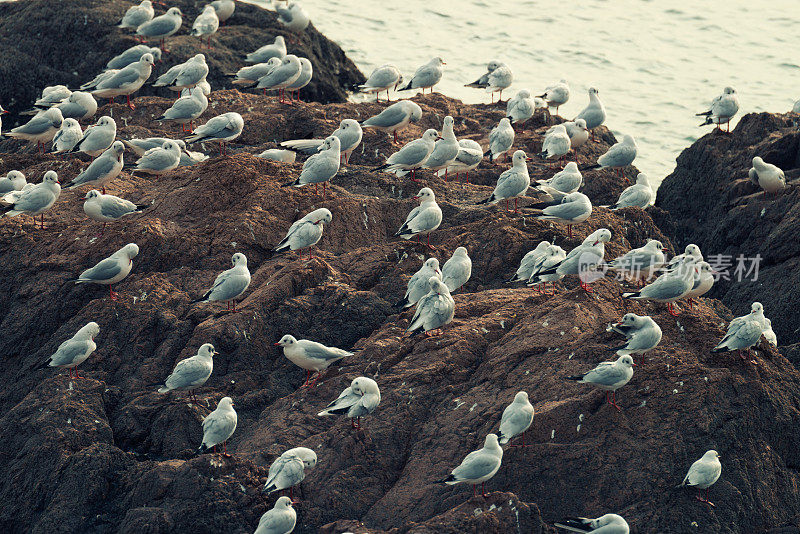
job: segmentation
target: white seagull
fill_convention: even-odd
[[[235,299],[242,295],[250,285],[251,279],[251,275],[248,269],[246,256],[242,253],[234,253],[231,259],[232,268],[226,270],[219,274],[211,288],[201,297],[190,302],[192,304],[199,302],[225,301],[229,310],[237,313]]]

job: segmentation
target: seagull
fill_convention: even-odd
[[[215,0],[209,4],[214,7],[215,11],[220,23],[223,23],[229,19],[233,14],[235,10],[235,0]]]
[[[129,65],[118,71],[105,77],[97,83],[91,94],[97,97],[105,98],[109,98],[112,104],[115,97],[120,96],[126,96],[127,102],[127,106],[132,110],[136,108],[131,102],[130,96],[139,89],[150,76],[155,61],[152,54],[147,53],[142,55],[138,61]],[[110,73],[113,71],[106,71]]]
[[[427,63],[416,70],[414,74],[405,87],[399,89],[402,91],[412,89],[421,88],[423,95],[427,87],[433,93],[433,87],[441,80],[443,73],[443,67],[446,63],[439,57],[434,57]]]
[[[677,317],[678,313],[675,311],[673,303],[685,297],[692,289],[694,285],[694,278],[699,271],[695,263],[690,263],[672,271],[668,271],[660,276],[653,282],[638,291],[628,292],[623,293],[622,297],[627,299],[646,300],[657,302],[667,303],[670,315]]]
[[[63,120],[61,127],[54,137],[52,143],[52,153],[68,152],[83,138],[83,132],[80,125],[77,120],[69,118]]]
[[[332,135],[325,139],[323,143],[320,147],[320,151],[310,157],[305,161],[301,172],[297,179],[284,184],[284,186],[290,186],[301,187],[308,184],[314,184],[316,189],[319,183],[323,183],[323,197],[324,197],[327,183],[337,174],[340,168],[340,162],[342,158],[340,149],[341,145],[339,137]]]
[[[569,121],[562,123],[562,124],[566,131],[570,141],[571,148],[577,148],[585,144],[589,138],[589,132],[584,119],[577,119],[574,121]],[[546,135],[550,134],[555,131],[556,125],[547,130]]]
[[[522,89],[512,98],[508,100],[506,110],[506,117],[511,121],[512,125],[518,123],[524,123],[533,116],[536,108],[535,103],[531,96],[531,92],[527,89]]]
[[[602,263],[605,251],[604,244],[611,240],[612,235],[609,229],[601,228],[591,234],[578,246],[573,249],[559,262],[549,267],[533,272],[528,282],[529,285],[538,283],[545,280],[543,276],[550,275],[578,275],[581,288],[588,292],[593,292],[588,285],[596,275],[593,270]]]
[[[725,87],[723,93],[713,99],[709,110],[701,113],[696,114],[696,116],[706,116],[705,120],[700,126],[715,124],[715,129],[721,131],[721,124],[726,122],[728,134],[730,131],[730,121],[736,114],[739,108],[739,104],[736,92],[732,87]]]
[[[427,129],[420,138],[412,141],[403,146],[401,149],[389,156],[384,164],[373,169],[373,171],[377,171],[382,170],[395,173],[407,171],[411,171],[412,180],[417,180],[413,177],[416,169],[421,167],[426,161],[435,148],[436,141],[440,137],[435,129]]]
[[[618,356],[631,355],[642,355],[656,347],[662,338],[662,331],[656,322],[648,316],[640,316],[633,313],[626,313],[619,322],[613,324],[608,327],[607,331],[612,331],[625,336],[627,342],[622,345],[612,348]]]
[[[381,399],[380,391],[377,383],[372,379],[362,376],[354,379],[349,387],[342,391],[338,398],[330,403],[325,410],[318,413],[318,416],[335,415],[347,415],[351,420],[351,425],[353,429],[361,430],[360,418],[373,412],[379,404]]]
[[[98,156],[110,148],[115,141],[117,130],[117,125],[113,118],[108,116],[104,116],[99,119],[95,125],[88,127],[84,132],[82,138],[69,152],[82,152],[94,158]]]
[[[532,270],[540,258],[544,256],[546,250],[550,243],[549,241],[540,241],[534,249],[526,253],[520,262],[520,266],[512,277],[505,282],[508,283],[512,283],[522,281],[527,281],[530,277]]]
[[[71,95],[72,91],[67,87],[63,85],[47,86],[42,90],[41,97],[34,102],[34,108],[46,109],[61,103]]]
[[[494,204],[502,200],[506,200],[506,211],[510,211],[509,204],[509,200],[513,197],[515,206],[514,213],[518,213],[518,198],[525,195],[530,185],[530,178],[527,166],[527,162],[530,158],[526,156],[525,152],[521,150],[516,150],[512,158],[512,167],[503,172],[499,177],[495,188],[492,194],[486,199],[479,202],[479,204]]]
[[[158,393],[164,394],[174,390],[185,390],[189,392],[188,397],[191,403],[199,405],[193,390],[204,385],[213,371],[213,356],[218,354],[213,345],[209,343],[205,343],[198,350],[197,354],[179,361],[175,366],[172,372],[167,378],[162,386],[158,389]]]
[[[245,61],[249,63],[263,63],[267,62],[272,58],[276,58],[281,61],[286,55],[287,51],[284,37],[279,35],[275,37],[274,42],[270,44],[261,47],[255,51],[246,55]]]
[[[45,211],[49,210],[60,196],[61,188],[57,173],[51,170],[46,172],[41,183],[33,185],[29,184],[21,190],[8,192],[2,198],[3,203],[8,204],[0,209],[3,215],[9,217],[14,217],[20,214],[30,215],[34,217],[34,227],[36,223],[35,216],[41,214],[41,229],[45,228],[43,215]]]
[[[564,169],[554,174],[551,178],[544,180],[538,180],[535,189],[549,195],[555,201],[560,202],[565,196],[578,191],[583,184],[583,177],[576,162],[568,162]]]
[[[125,150],[125,145],[120,141],[116,141],[98,157],[82,172],[65,185],[70,189],[74,189],[81,186],[90,185],[101,188],[103,193],[105,193],[105,185],[118,176],[124,165],[123,155]]]
[[[291,498],[286,496],[281,496],[277,500],[273,508],[264,513],[261,517],[256,530],[254,534],[289,534],[295,529],[297,514],[293,507]]]
[[[562,79],[557,83],[547,87],[542,95],[537,95],[546,102],[548,107],[556,107],[556,114],[558,114],[558,108],[569,100],[570,93],[569,86],[566,80]]]
[[[752,160],[752,167],[749,172],[749,179],[756,185],[760,186],[764,191],[765,198],[770,193],[774,193],[776,196],[786,188],[786,183],[784,171],[772,164],[764,162],[761,157],[756,156]]]
[[[446,170],[449,165],[454,162],[459,152],[460,146],[453,130],[454,122],[453,117],[449,115],[444,117],[442,129],[441,139],[437,140],[431,153],[420,168],[430,169],[437,173],[440,170],[445,170],[444,180],[447,180]]]
[[[687,303],[690,308],[693,308],[695,300],[704,295],[712,288],[715,281],[715,273],[710,264],[704,261],[698,261],[696,264],[699,272],[694,276],[692,289],[682,297],[687,300]]]
[[[412,122],[417,122],[422,116],[422,110],[419,105],[410,100],[401,100],[386,108],[379,114],[369,118],[361,123],[362,128],[372,127],[393,136],[395,142],[397,142],[397,132],[406,128]]]
[[[436,202],[434,193],[430,188],[424,187],[412,199],[420,199],[420,205],[412,210],[408,215],[404,223],[401,227],[395,234],[403,239],[408,240],[414,236],[427,235],[427,248],[434,249],[430,244],[430,233],[437,229],[440,225],[442,221],[442,213],[441,209]]]
[[[234,405],[233,400],[229,397],[223,397],[219,402],[216,409],[204,418],[202,423],[203,431],[203,440],[197,452],[201,454],[213,447],[216,453],[216,445],[222,444],[224,449],[223,456],[230,457],[227,451],[227,441],[233,434],[237,425],[237,414],[233,407]]]
[[[473,497],[475,497],[477,486],[482,484],[482,496],[486,499],[485,488],[485,483],[495,475],[501,466],[503,451],[498,442],[498,436],[494,434],[487,434],[483,448],[469,453],[464,459],[459,466],[455,468],[447,478],[435,482],[452,485],[465,482],[473,485]]]
[[[633,367],[636,365],[630,355],[624,355],[619,357],[616,361],[608,361],[600,363],[597,367],[585,374],[569,376],[565,379],[577,381],[579,383],[591,384],[599,388],[606,391],[606,399],[609,404],[613,406],[619,411],[621,411],[620,407],[616,405],[615,394],[616,390],[627,384],[633,376]]]
[[[123,68],[132,63],[136,62],[146,53],[151,53],[156,61],[161,61],[162,57],[161,49],[157,47],[152,47],[142,44],[138,44],[127,49],[110,60],[109,61],[106,66],[108,70],[118,70]]]
[[[306,370],[306,382],[300,387],[314,387],[324,371],[333,364],[348,356],[352,357],[353,353],[334,347],[329,347],[310,340],[298,340],[290,335],[285,335],[273,345],[283,347],[284,356],[296,365]],[[316,373],[314,380],[310,381],[312,371]]]
[[[491,93],[493,103],[493,96],[495,92],[499,92],[498,102],[502,102],[502,91],[510,86],[513,81],[513,75],[510,69],[505,63],[496,60],[492,60],[487,65],[487,72],[474,82],[465,85],[465,87],[481,88],[487,92]]]
[[[765,317],[765,328],[763,332],[764,337],[766,341],[776,347],[778,346],[777,336],[776,335],[772,328],[771,320]]]
[[[199,86],[188,90],[189,94],[176,100],[174,104],[161,115],[156,121],[171,121],[182,125],[182,132],[187,132],[185,125],[189,123],[189,133],[192,130],[194,121],[204,113],[208,106],[208,100],[203,91]]]
[[[98,106],[97,102],[91,93],[80,91],[75,91],[64,101],[53,107],[60,110],[64,119],[74,119],[78,121],[91,118],[95,115]]]
[[[403,81],[402,75],[397,67],[391,64],[385,64],[373,70],[366,82],[358,86],[359,91],[365,93],[375,93],[377,103],[379,100],[379,95],[382,91],[386,91],[387,95],[387,102],[389,102],[389,91],[392,89],[397,90],[397,86]]]
[[[279,102],[285,103],[284,89],[293,84],[302,74],[302,65],[298,57],[292,54],[288,54],[281,61],[281,65],[275,67],[258,80],[256,87],[258,89],[270,90],[278,90]]]
[[[638,173],[636,183],[623,190],[616,203],[607,208],[614,210],[631,207],[637,207],[643,209],[647,208],[655,199],[655,193],[650,184],[648,176],[644,173]]]
[[[521,436],[522,443],[521,447],[525,447],[525,434],[532,424],[534,416],[534,407],[530,402],[527,392],[521,391],[516,394],[512,403],[506,407],[502,415],[498,435],[500,445],[508,443],[510,447],[516,447],[513,444],[513,438],[517,436]]]
[[[190,144],[200,142],[217,141],[220,145],[221,154],[225,156],[225,148],[226,144],[234,140],[240,136],[244,127],[244,122],[242,117],[239,113],[233,112],[228,112],[208,120],[205,124],[198,127],[191,136],[187,137],[186,142]]]
[[[74,281],[78,284],[83,283],[95,283],[109,286],[109,293],[111,300],[117,300],[117,293],[113,291],[112,285],[117,283],[124,279],[131,271],[133,266],[131,261],[139,254],[139,247],[134,243],[129,243],[107,258],[99,262],[93,267],[82,272],[80,276]]]
[[[330,224],[332,220],[332,214],[327,208],[320,208],[311,212],[291,225],[285,237],[273,250],[274,254],[290,250],[298,250],[309,249],[309,259],[311,256],[311,247],[318,243],[322,236],[324,224]]]
[[[470,279],[472,270],[472,261],[465,247],[457,247],[449,260],[443,265],[441,273],[441,280],[447,286],[448,290],[452,292],[463,287],[464,284]]]
[[[448,173],[451,175],[455,174],[457,179],[461,172],[466,173],[467,183],[469,180],[469,171],[477,168],[483,159],[483,149],[476,141],[469,139],[463,139],[458,141],[459,149],[455,160],[446,167],[435,172],[438,178]]]
[[[613,260],[607,265],[610,269],[618,271],[633,280],[637,281],[643,278],[647,281],[665,262],[664,248],[662,243],[657,240],[651,239],[642,247],[633,249],[621,256]]]
[[[572,237],[572,225],[584,222],[591,216],[592,210],[592,205],[590,199],[582,193],[578,192],[573,192],[566,195],[558,202],[544,202],[532,205],[537,208],[544,206],[541,210],[541,214],[537,218],[540,220],[550,221],[562,224],[567,224],[569,237]]]
[[[296,2],[291,2],[286,7],[276,6],[276,11],[278,14],[278,21],[288,30],[295,32],[301,32],[307,28],[310,22],[309,16],[300,4]]]
[[[285,163],[295,163],[297,154],[294,150],[274,149],[267,149],[256,156],[263,159]]]
[[[340,123],[338,128],[329,135],[339,138],[340,144],[340,148],[342,163],[348,163],[352,152],[358,147],[362,140],[363,132],[360,124],[355,119],[343,119]],[[280,142],[280,146],[299,151],[308,154],[313,154],[323,150],[324,139],[299,139]]]
[[[550,129],[544,138],[542,145],[542,150],[538,157],[545,159],[549,159],[558,158],[562,161],[571,149],[571,141],[564,124],[559,124]]]
[[[590,518],[570,517],[564,519],[559,522],[554,523],[554,526],[573,532],[586,533],[609,534],[629,534],[630,530],[628,525],[624,518],[616,514],[606,514],[602,516],[594,519]]]
[[[174,34],[180,29],[182,22],[182,11],[177,7],[170,7],[165,14],[156,17],[149,21],[144,23],[137,28],[137,35],[154,39],[158,39],[162,52],[166,53],[170,52],[165,49],[164,39]]]
[[[430,277],[435,276],[441,278],[442,274],[439,268],[439,263],[438,259],[433,257],[426,260],[418,271],[409,279],[406,292],[403,299],[396,303],[393,307],[405,309],[414,305],[430,291],[429,281]]]
[[[206,62],[205,55],[201,53],[194,56],[185,62],[171,67],[168,71],[157,78],[153,85],[155,87],[168,87],[170,90],[181,91],[188,88],[192,88],[204,82],[209,72],[209,68]]]
[[[282,64],[282,57],[272,57],[265,62],[258,63],[253,65],[242,67],[234,74],[227,75],[230,77],[234,77],[233,84],[236,85],[250,86],[256,84],[260,78],[264,77],[274,68]]]
[[[22,191],[27,184],[25,176],[22,172],[15,170],[10,170],[5,177],[0,178],[0,196],[3,196],[8,193],[14,191]]]
[[[708,493],[709,489],[720,477],[722,468],[719,453],[715,450],[709,450],[698,460],[692,464],[686,476],[679,487],[694,487],[698,489],[698,493],[696,499],[713,507],[715,504],[708,500]],[[705,498],[702,495],[702,490],[706,490]]]
[[[202,47],[202,40],[203,36],[208,36],[207,46],[211,49],[211,36],[218,31],[220,24],[220,20],[214,6],[209,4],[204,7],[202,12],[197,17],[193,23],[191,31],[191,35],[199,37],[201,41],[201,49]]]
[[[96,349],[96,344],[93,338],[98,335],[100,330],[99,325],[95,322],[89,322],[83,327],[71,338],[61,343],[55,353],[49,357],[47,361],[38,366],[37,369],[41,369],[47,367],[67,368],[69,378],[72,378],[72,370],[75,369],[75,379],[83,378],[78,373],[77,366],[86,360]]]
[[[542,294],[547,294],[546,290],[547,288],[546,283],[550,281],[553,285],[553,295],[556,292],[555,283],[565,276],[557,272],[549,272],[551,268],[557,267],[566,259],[567,255],[566,251],[559,246],[551,244],[546,247],[541,255],[539,255],[535,263],[531,266],[529,275],[527,281],[529,287],[536,286],[538,291]]]
[[[61,111],[57,108],[50,108],[39,115],[35,116],[25,124],[12,129],[12,130],[3,134],[9,137],[21,139],[36,143],[41,152],[44,153],[45,145],[52,141],[57,132],[62,127],[63,117]]]
[[[685,247],[684,253],[677,255],[670,260],[667,265],[667,270],[674,270],[683,265],[689,262],[699,262],[703,261],[703,256],[699,247],[695,244],[690,244]]]
[[[415,313],[406,331],[413,336],[424,331],[426,337],[437,335],[441,334],[441,328],[452,321],[454,317],[455,303],[448,288],[438,276],[431,276],[429,280],[430,291],[417,302]]]
[[[141,172],[157,176],[162,175],[178,167],[181,159],[181,147],[174,141],[168,140],[160,147],[150,149],[140,158],[135,162],[135,166],[131,172]]]
[[[140,213],[149,206],[147,205],[137,205],[129,201],[116,196],[103,194],[99,191],[93,189],[87,192],[83,208],[87,216],[92,219],[103,223],[102,233],[107,223],[115,221],[127,215]]]
[[[130,7],[126,12],[118,26],[119,28],[136,30],[141,25],[153,19],[154,15],[154,9],[150,0],[144,0],[137,6]]]
[[[305,447],[298,447],[287,450],[283,453],[270,465],[268,478],[261,492],[269,494],[289,488],[290,492],[288,499],[291,499],[294,486],[299,484],[305,477],[305,470],[314,468],[317,463],[317,455],[313,450]]]
[[[500,120],[499,124],[490,131],[489,138],[489,147],[483,156],[490,156],[490,161],[494,162],[510,150],[514,141],[515,133],[510,121],[506,116]]]
[[[289,93],[289,102],[292,102],[292,93],[296,93],[297,101],[301,101],[300,96],[300,90],[307,86],[310,82],[313,76],[313,66],[309,60],[303,56],[297,59],[299,59],[301,67],[301,71],[299,77],[284,89],[284,93]]]
[[[741,350],[747,350],[749,354],[751,348],[759,343],[762,334],[766,327],[766,319],[763,313],[763,305],[758,302],[754,302],[751,306],[751,312],[747,315],[733,319],[729,325],[726,334],[720,342],[712,351],[712,353],[738,351],[742,359],[746,359]]]
[[[625,135],[622,142],[616,143],[605,153],[599,157],[596,163],[583,168],[582,170],[587,170],[599,168],[613,168],[621,176],[625,179],[624,168],[632,164],[636,157],[638,148],[633,137],[629,135]]]
[[[248,269],[246,256],[242,253],[234,253],[231,259],[232,268],[226,270],[219,274],[211,288],[201,297],[192,301],[191,304],[200,302],[219,301],[225,301],[227,304],[227,309],[237,313],[235,299],[242,295],[250,285],[251,279],[251,275]]]
[[[594,139],[593,129],[603,124],[606,118],[606,113],[603,105],[598,96],[599,91],[593,87],[588,90],[589,98],[589,102],[586,108],[585,108],[572,120],[576,122],[579,118],[585,121],[587,129],[592,130],[592,139]]]

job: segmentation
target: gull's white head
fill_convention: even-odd
[[[652,239],[646,243],[645,247],[651,249],[660,250],[658,251],[663,251],[663,245],[660,241]]]
[[[140,57],[139,62],[140,64],[145,65],[154,65],[155,61],[153,55],[149,53],[145,53]]]
[[[45,182],[53,184],[60,184],[57,173],[54,171],[50,170],[45,173],[45,174],[43,178],[43,182]]]
[[[499,125],[503,127],[511,128],[511,123],[509,118],[508,117],[504,117],[500,120]]]
[[[518,90],[516,97],[519,98],[530,98],[531,96],[531,92],[527,89],[523,89],[519,91]]]
[[[485,439],[484,446],[484,448],[499,448],[499,444],[497,435],[495,434],[488,434]]]
[[[292,508],[292,500],[287,496],[282,496],[277,499],[273,509],[283,510]]]
[[[232,410],[234,405],[234,404],[233,400],[229,397],[223,397],[219,402],[217,406],[218,409],[221,408],[225,410]]]
[[[629,355],[624,355],[619,358],[616,363],[623,366],[627,367],[631,367],[635,366],[635,364],[633,358]]]
[[[297,340],[296,338],[290,335],[284,335],[279,341],[274,344],[276,346],[286,347],[294,344],[298,341]]]
[[[425,262],[425,266],[429,269],[441,275],[440,268],[440,264],[438,259],[436,258],[430,258]]]
[[[442,65],[446,65],[446,64],[441,57],[433,57],[429,63],[433,65],[437,65],[441,66]]]
[[[648,176],[644,173],[638,173],[636,183],[639,184],[648,185],[649,187],[649,180]]]
[[[360,395],[371,394],[377,393],[379,390],[377,383],[373,380],[369,378],[365,377],[356,377],[352,382],[350,387],[353,392]]]
[[[754,313],[763,313],[764,307],[763,309],[763,305],[759,302],[753,302],[751,306],[751,312]]]
[[[242,253],[236,253],[232,255],[231,261],[233,266],[247,266],[247,260],[246,256]]]
[[[332,213],[326,208],[321,208],[316,210],[310,214],[310,221],[314,224],[329,224],[332,220]]]
[[[529,158],[526,156],[525,152],[521,150],[514,151],[512,158],[512,166],[525,166],[526,162]]]
[[[724,94],[734,94],[736,93],[735,89],[729,86],[724,88]]]
[[[123,142],[119,141],[115,141],[110,148],[114,153],[118,155],[123,153],[125,150],[125,146]]]
[[[519,403],[524,403],[528,402],[529,398],[528,393],[524,391],[520,391],[515,395],[514,400],[514,402]]]
[[[709,450],[703,455],[702,459],[705,461],[717,461],[721,457],[719,453],[715,450]]]
[[[181,11],[178,7],[172,7],[167,10],[166,15],[173,17],[177,16],[181,16],[183,15]]]
[[[466,248],[462,246],[456,248],[453,254],[453,256],[467,256],[468,252]]]
[[[579,128],[584,130],[588,130],[586,122],[584,119],[578,119],[575,121],[575,125]]]
[[[85,200],[88,200],[101,197],[100,196],[100,191],[95,190],[91,190],[87,192],[85,196]]]
[[[139,252],[139,248],[137,244],[133,243],[130,243],[121,248],[119,252],[131,260],[137,256]]]
[[[634,146],[636,145],[635,140],[631,135],[624,135],[623,138],[623,144],[625,144],[630,146]]]
[[[431,142],[435,142],[439,137],[438,132],[434,129],[427,129],[423,134],[422,138],[427,141]]]
[[[433,191],[430,188],[426,187],[420,190],[417,195],[412,198],[419,199],[421,203],[426,202],[430,202],[435,201],[435,196]]]
[[[210,343],[204,343],[198,350],[197,355],[203,357],[207,358],[211,358],[215,355],[218,354],[215,350],[214,346]]]
[[[76,333],[75,337],[79,339],[92,339],[99,334],[100,329],[99,325],[95,322],[89,322],[84,326]]]
[[[596,88],[592,87],[590,89],[589,87],[588,93],[591,95],[595,95],[599,94],[599,92]]]
[[[502,62],[501,62],[497,60],[491,60],[487,65],[487,70],[490,72],[494,71],[502,65]]]

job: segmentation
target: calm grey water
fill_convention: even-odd
[[[693,113],[706,110],[710,100],[728,84],[738,90],[741,112],[764,111],[786,112],[800,96],[800,8],[796,0],[716,0],[702,1],[668,0],[494,1],[472,0],[403,0],[399,2],[374,2],[367,0],[301,0],[319,31],[340,44],[367,76],[374,66],[394,62],[407,77],[420,65],[438,54],[447,62],[446,73],[437,90],[470,103],[489,101],[486,93],[462,86],[476,79],[490,59],[504,60],[516,74],[512,92],[525,87],[539,92],[548,84],[565,77],[573,89],[570,101],[561,108],[561,115],[570,119],[587,103],[586,89],[597,86],[609,114],[607,124],[616,135],[628,133],[636,137],[640,150],[635,165],[659,181],[673,170],[676,155],[709,129],[696,126],[701,122]],[[255,0],[269,7],[269,1]]]

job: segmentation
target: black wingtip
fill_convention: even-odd
[[[598,164],[596,163],[594,164],[581,167],[580,168],[581,171],[588,170],[596,169],[602,167]]]
[[[295,185],[299,184],[299,178],[292,181],[282,184],[282,187],[286,187]]]
[[[564,377],[566,380],[576,381],[579,381],[583,379],[583,375],[573,375]]]
[[[403,299],[394,304],[393,308],[399,309],[407,307],[406,306],[409,302],[407,298],[403,298]]]
[[[452,474],[450,475],[444,479],[434,481],[434,483],[445,483],[450,482],[455,480],[455,478]]]

